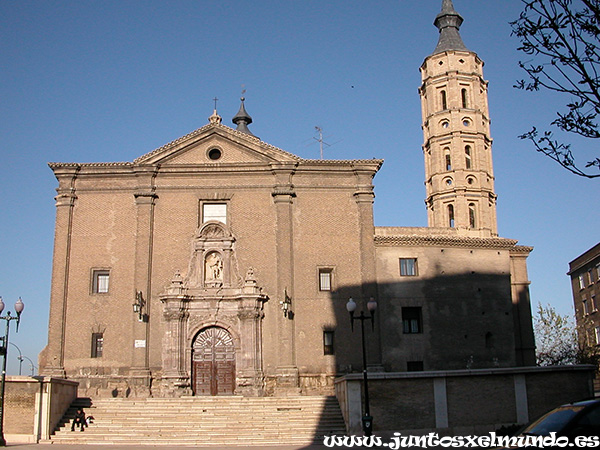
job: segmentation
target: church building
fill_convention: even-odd
[[[428,227],[375,227],[373,217],[373,180],[383,160],[306,160],[254,137],[243,97],[232,128],[224,124],[216,109],[203,127],[129,162],[79,163],[50,163],[58,182],[48,344],[40,355],[40,373],[80,381],[79,395],[175,397],[193,395],[236,395],[251,396],[331,394],[335,376],[362,370],[360,330],[352,331],[347,306],[351,297],[359,312],[376,302],[373,324],[366,322],[369,370],[394,372],[525,366],[535,364],[526,260],[532,248],[498,236],[487,89],[479,57],[465,46],[458,31],[463,18],[455,11],[451,0],[445,0],[434,23],[440,31],[439,44],[421,65],[422,83],[420,87]]]

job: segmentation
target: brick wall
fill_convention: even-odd
[[[37,442],[41,439],[48,438],[70,405],[77,396],[77,383],[72,381],[48,377],[6,376],[4,420],[4,434],[7,442]]]
[[[424,434],[434,430],[442,434],[456,435],[481,434],[496,430],[504,425],[523,424],[559,405],[593,397],[592,382],[594,371],[593,366],[560,366],[446,371],[386,373],[369,373],[370,412],[373,417],[374,430],[383,435],[394,432]],[[363,413],[360,397],[362,374],[352,374],[336,379],[336,392],[350,433],[360,432],[360,418]]]

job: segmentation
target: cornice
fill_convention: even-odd
[[[394,235],[388,236],[374,235],[375,246],[425,246],[475,248],[504,249],[508,249],[512,251],[520,251],[524,252],[533,250],[531,247],[517,246],[517,240],[502,238],[487,238],[460,236],[422,235]]]
[[[535,247],[529,246],[516,245],[514,248],[511,248],[511,253],[521,253],[528,254],[532,252],[534,248]]]
[[[382,159],[365,159],[343,160],[332,160],[310,159],[301,159],[302,164],[328,165],[346,165],[350,164],[371,165],[375,165],[379,169],[385,160]]]
[[[53,162],[49,162],[48,165],[52,170],[63,168],[75,168],[79,169],[85,167],[97,167],[101,168],[112,167],[124,167],[129,168],[134,166],[134,164],[130,162],[122,162],[90,163],[69,163]]]

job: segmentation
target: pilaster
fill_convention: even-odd
[[[136,207],[136,234],[134,270],[134,283],[131,301],[138,295],[142,304],[140,314],[131,313],[133,342],[131,344],[132,350],[130,376],[134,378],[133,382],[143,390],[145,386],[149,387],[150,378],[149,361],[149,346],[151,311],[152,295],[152,267],[154,224],[154,211],[155,203],[158,197],[155,192],[154,180],[157,172],[157,167],[136,167],[137,187],[134,196]]]
[[[48,344],[42,353],[43,359],[39,373],[50,376],[66,377],[64,365],[66,325],[68,306],[67,302],[69,287],[71,248],[71,240],[73,225],[75,204],[77,199],[76,190],[76,183],[77,175],[80,169],[79,165],[72,165],[54,169],[59,185],[55,199],[56,203],[56,217],[52,277],[51,297],[49,317],[49,331]]]
[[[372,182],[375,172],[369,168],[354,168],[357,184],[354,196],[358,210],[359,243],[360,247],[359,253],[360,265],[360,284],[363,307],[366,312],[366,304],[371,297],[378,300],[378,296],[375,270],[376,264],[375,247],[373,237],[375,233],[373,213],[374,192]],[[381,366],[381,335],[378,331],[366,340],[369,347],[368,353],[369,357],[368,365]],[[376,313],[375,318],[377,331],[379,329],[379,317]],[[366,333],[371,333],[371,328],[367,327]]]
[[[296,362],[295,343],[295,327],[293,311],[294,293],[294,253],[293,200],[296,196],[292,181],[297,163],[289,162],[272,163],[272,172],[275,178],[275,183],[272,191],[272,195],[276,210],[277,290],[276,304],[288,300],[292,302],[291,309],[292,313],[284,315],[281,311],[277,314],[278,344],[276,376],[277,383],[276,390],[277,394],[299,393],[299,373]]]

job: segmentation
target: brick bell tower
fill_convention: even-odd
[[[421,95],[424,141],[426,200],[429,227],[446,227],[455,228],[459,234],[484,237],[497,236],[496,199],[492,162],[489,110],[487,96],[487,83],[483,77],[483,62],[475,53],[467,49],[458,31],[464,19],[455,11],[451,0],[443,0],[442,7],[434,22],[440,33],[438,44],[433,53],[427,57],[421,67],[422,84],[419,90]]]

